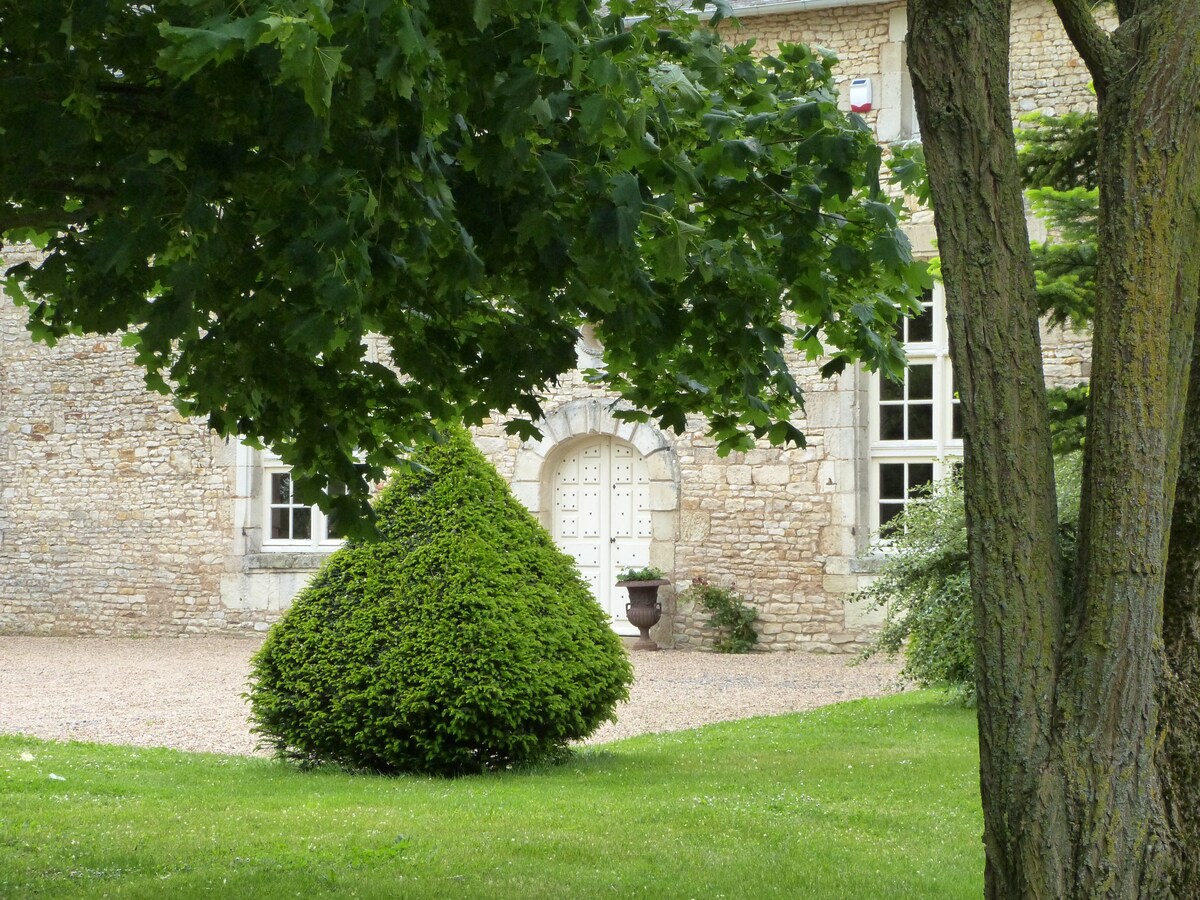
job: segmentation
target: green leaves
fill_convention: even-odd
[[[882,262],[890,268],[899,269],[912,260],[911,245],[906,235],[898,229],[880,233],[873,238],[871,246],[871,254],[874,259]]]
[[[269,28],[261,21],[242,19],[213,21],[202,27],[190,27],[172,26],[163,21],[157,29],[168,44],[158,53],[157,65],[166,73],[185,82],[206,67],[233,59],[235,55],[256,45]]]
[[[796,45],[760,61],[745,47],[730,47],[687,12],[646,0],[613,3],[603,17],[569,0],[460,3],[291,0],[230,6],[220,0],[171,0],[151,6],[102,4],[75,18],[61,0],[37,0],[6,35],[0,70],[0,233],[45,235],[46,261],[13,273],[37,335],[48,341],[73,329],[136,331],[138,358],[155,385],[169,385],[185,413],[205,416],[221,434],[244,434],[276,449],[305,485],[348,484],[350,502],[365,512],[368,485],[432,433],[432,420],[480,420],[496,409],[536,418],[539,398],[574,364],[578,327],[592,322],[607,350],[597,381],[670,428],[683,429],[705,417],[724,452],[762,439],[799,444],[800,380],[808,361],[896,369],[901,350],[888,336],[926,275],[898,230],[899,207],[878,186],[879,152],[867,130],[837,110],[830,57]],[[518,417],[509,427],[528,436],[532,426]]]
[[[460,428],[420,451],[377,500],[380,540],[368,543],[352,541],[332,557],[295,600],[255,658],[250,700],[255,729],[279,756],[306,765],[325,763],[389,773],[406,772],[451,776],[532,764],[562,756],[568,743],[590,735],[627,695],[632,672],[623,647],[568,558],[516,498]]]
[[[476,28],[482,31],[487,28],[491,21],[491,4],[490,0],[472,0],[472,15]]]
[[[268,14],[264,7],[243,18],[216,17],[201,27],[173,26],[165,22],[159,24],[158,31],[168,44],[158,54],[157,65],[165,72],[183,81],[189,80],[203,69],[227,62],[259,46],[271,46],[279,51],[279,72],[277,82],[299,87],[306,101],[315,114],[323,115],[331,103],[334,82],[340,68],[343,48],[321,43],[332,34],[332,25],[321,2],[298,3],[297,15]]]
[[[1022,144],[1020,159],[1033,212],[1046,222],[1047,240],[1032,244],[1040,309],[1054,324],[1087,327],[1094,315],[1096,283],[1099,197],[1096,182],[1097,131],[1095,114],[1070,113],[1058,118],[1039,114],[1029,118],[1029,127],[1018,131]]]
[[[1096,114],[1070,112],[1060,116],[1051,116],[1036,111],[1023,117],[1026,126],[1016,130],[1020,146],[1019,158],[1025,183],[1032,187],[1047,187],[1063,191],[1079,188],[1096,188],[1098,181],[1096,166],[1098,142]]]
[[[690,112],[696,112],[702,109],[705,104],[703,96],[682,68],[677,63],[660,63],[652,68],[649,74],[652,82],[661,94],[675,98],[684,109]]]
[[[541,36],[543,43],[542,58],[559,73],[565,75],[573,72],[579,53],[579,48],[574,38],[559,23],[552,23],[541,30]]]
[[[624,245],[631,245],[640,220],[642,209],[642,198],[638,178],[629,173],[623,173],[612,177],[611,182],[613,203],[616,211],[617,241]]]
[[[757,611],[745,602],[745,598],[728,588],[721,588],[699,578],[679,596],[680,602],[693,603],[711,615],[704,625],[718,632],[712,648],[720,653],[749,653],[756,643],[758,635],[752,627],[757,618]]]
[[[921,206],[928,208],[932,205],[923,148],[919,142],[892,145],[887,164],[890,173],[888,182],[899,187],[908,195],[914,198]]]

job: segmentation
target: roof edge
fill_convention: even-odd
[[[881,5],[894,0],[739,0],[733,0],[732,5],[733,18],[739,19],[782,14],[840,8],[864,5]],[[693,16],[707,18],[711,9],[707,7],[703,10],[688,9]],[[645,19],[645,15],[625,18],[626,26]],[[676,4],[682,6],[681,0],[676,0]]]
[[[863,5],[880,5],[892,0],[749,0],[749,2],[733,3],[734,17],[740,18],[816,10]]]

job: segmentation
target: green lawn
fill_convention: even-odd
[[[929,692],[877,701],[859,701],[800,715],[739,721],[693,731],[637,738],[582,751],[564,766],[528,773],[445,780],[351,776],[331,771],[302,773],[268,760],[110,746],[52,743],[0,735],[0,897],[294,897],[298,896],[540,898],[651,896],[657,898],[914,898],[979,897],[983,889],[974,715]]]

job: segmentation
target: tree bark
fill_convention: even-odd
[[[1178,484],[1172,523],[1165,586],[1163,627],[1165,668],[1159,688],[1160,726],[1159,763],[1173,848],[1177,858],[1172,884],[1175,896],[1184,900],[1200,899],[1200,804],[1200,341],[1194,344]]]
[[[1052,452],[1047,419],[1034,278],[1012,128],[1008,88],[1009,3],[1004,0],[910,0],[908,49],[933,201],[946,290],[951,352],[963,396],[966,506],[974,610],[987,897],[1059,897],[1069,863],[1061,779],[1053,771],[1053,710],[1063,618]]]
[[[1158,763],[1173,767],[1168,792],[1195,782],[1194,732],[1167,731],[1161,760],[1156,757],[1165,575],[1200,273],[1195,241],[1200,195],[1196,98],[1200,93],[1200,0],[1130,0],[1119,7],[1123,23],[1114,37],[1096,26],[1085,0],[1056,0],[1056,5],[1095,79],[1099,98],[1100,246],[1092,389],[1075,589],[1064,597],[1056,542],[1053,483],[1032,275],[1012,132],[1008,84],[1009,0],[909,0],[909,57],[928,168],[946,287],[952,354],[963,390],[967,518],[976,624],[982,788],[988,897],[1163,897],[1183,861],[1172,855]],[[1189,679],[1194,643],[1168,660],[1178,678]],[[1184,793],[1170,793],[1172,815],[1194,816]],[[1180,608],[1189,628],[1196,608],[1187,601]]]
[[[1070,896],[1159,897],[1167,895],[1173,860],[1156,758],[1164,583],[1194,329],[1200,258],[1196,251],[1200,122],[1195,112],[1200,46],[1195,23],[1200,15],[1200,0],[1140,4],[1109,41],[1116,54],[1094,54],[1098,99],[1100,213],[1092,378],[1075,589],[1068,615],[1059,703],[1063,770],[1067,785],[1072,850]]]

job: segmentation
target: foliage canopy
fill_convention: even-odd
[[[494,410],[518,410],[513,429],[529,434],[539,393],[573,365],[578,328],[591,321],[608,350],[599,380],[668,427],[682,429],[686,412],[704,412],[724,449],[743,446],[750,436],[802,443],[790,415],[803,400],[784,354],[792,343],[836,372],[851,359],[895,369],[901,359],[891,328],[924,276],[897,224],[897,206],[878,188],[879,151],[866,124],[838,111],[830,57],[793,45],[760,62],[668,4],[612,2],[604,13],[582,0],[495,0],[468,4],[405,0],[284,0],[230,5],[219,0],[172,0],[146,5],[64,0],[0,1],[0,237],[43,243],[45,260],[9,271],[8,292],[27,305],[34,337],[49,341],[72,331],[127,331],[151,385],[174,393],[183,412],[205,416],[221,434],[243,434],[270,444],[296,469],[302,499],[336,479],[351,489],[333,504],[362,510],[368,487],[439,419],[477,422]],[[385,337],[392,367],[371,358],[363,342],[370,333]]]

